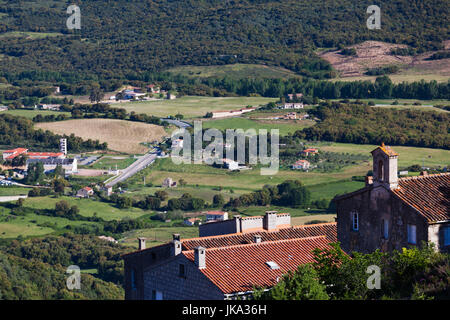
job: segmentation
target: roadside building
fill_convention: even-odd
[[[318,149],[313,148],[310,148],[303,150],[302,153],[304,156],[309,156],[311,154],[317,154],[319,152]]]
[[[220,211],[209,211],[205,212],[206,216],[206,220],[207,222],[212,221],[221,221],[228,220],[228,212]]]
[[[190,218],[185,220],[184,219],[184,224],[188,225],[189,226],[194,226],[196,222],[202,221],[198,218]]]
[[[94,190],[92,188],[85,186],[87,187],[81,188],[83,189],[78,190],[76,196],[82,198],[88,198],[93,195],[94,195]]]
[[[303,103],[284,103],[284,105],[282,105],[282,109],[303,109],[304,107]]]
[[[23,148],[14,148],[16,149],[6,150],[4,151],[2,155],[3,156],[3,160],[11,160],[20,155],[23,155],[27,154],[28,150],[29,149]]]
[[[36,163],[42,163],[44,167],[44,171],[46,172],[50,172],[54,170],[59,165],[61,166],[63,170],[65,170],[66,174],[72,174],[78,172],[77,167],[77,159],[69,159],[49,158],[37,158],[33,159],[28,159],[26,163],[26,170],[28,170],[29,165]]]
[[[171,187],[175,187],[177,186],[177,182],[173,181],[172,178],[169,177],[165,179],[162,184],[162,187],[171,188]]]
[[[296,169],[307,170],[310,168],[310,162],[306,160],[298,160],[292,165],[292,169]]]
[[[238,170],[239,168],[239,163],[236,161],[224,158],[222,161],[226,169],[227,168],[229,170]]]

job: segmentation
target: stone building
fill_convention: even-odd
[[[238,215],[234,216],[233,219],[227,219],[219,221],[208,222],[199,226],[199,236],[202,237],[237,233],[252,232],[263,230],[272,231],[291,227],[291,218],[289,213],[279,213],[272,211],[267,211],[265,216],[260,216],[242,217]]]
[[[124,277],[125,299],[130,300],[138,299],[155,300],[200,300],[204,299],[215,300],[234,299],[251,295],[254,286],[270,287],[276,284],[278,279],[287,272],[295,270],[298,266],[312,261],[312,252],[314,248],[327,248],[330,242],[336,242],[336,223],[326,223],[322,224],[300,226],[271,230],[262,229],[256,232],[238,233],[189,239],[181,239],[179,235],[175,234],[171,242],[151,248],[145,248],[145,239],[139,238],[139,250],[123,256],[124,262]]]
[[[347,252],[356,251],[368,253],[378,249],[385,251],[420,245],[422,241],[435,243],[437,250],[450,252],[450,173],[446,173],[429,175],[423,172],[421,176],[398,178],[397,169],[398,154],[389,147],[383,144],[372,151],[373,161],[373,177],[367,177],[365,187],[361,189],[335,198],[337,213],[337,235],[343,249]]]

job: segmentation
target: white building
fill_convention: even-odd
[[[310,168],[310,162],[306,160],[298,160],[293,164],[292,169],[299,169],[306,170]]]
[[[223,159],[224,166],[229,170],[238,170],[239,168],[239,163],[235,161],[228,159]]]
[[[228,212],[218,211],[207,211],[206,214],[206,221],[221,221],[228,220]]]

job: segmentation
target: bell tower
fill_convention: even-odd
[[[382,185],[383,186],[390,190],[398,188],[398,169],[397,165],[398,159],[398,154],[394,150],[382,143],[382,144],[371,152],[373,157],[373,185],[376,186]]]

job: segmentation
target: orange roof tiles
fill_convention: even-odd
[[[398,156],[398,152],[397,154],[390,146],[387,146],[383,143],[378,147],[372,151],[372,154],[375,150],[379,149],[383,151],[383,152],[389,156]]]
[[[316,248],[324,249],[329,247],[329,240],[324,236],[304,238],[273,241],[224,247],[218,248],[206,249],[206,268],[200,270],[205,276],[225,294],[252,291],[254,287],[270,287],[275,285],[281,277],[289,271],[294,271],[301,265],[314,262],[312,251]],[[181,252],[194,263],[194,250]],[[273,269],[266,264],[270,261],[276,262],[280,269]]]
[[[450,219],[450,173],[443,173],[423,176],[399,178],[399,188],[394,190],[393,193],[406,203],[417,210],[420,214],[426,218],[428,222],[434,222],[448,220]]]
[[[334,222],[331,223],[327,223],[308,225],[304,225],[284,228],[280,228],[275,231],[268,231],[264,229],[261,229],[254,232],[238,233],[224,235],[205,237],[201,237],[182,240],[183,250],[192,250],[196,247],[201,246],[207,248],[223,247],[242,244],[254,243],[254,235],[260,235],[263,242],[266,241],[271,241],[319,236],[325,235],[329,240],[329,242],[337,242],[337,224]]]

